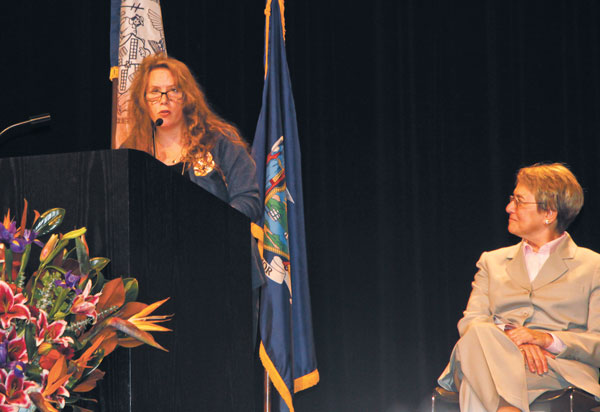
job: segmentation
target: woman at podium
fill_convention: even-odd
[[[246,215],[254,222],[262,213],[256,176],[256,166],[248,151],[247,145],[236,128],[217,115],[210,107],[202,90],[185,64],[162,53],[147,56],[139,67],[131,84],[129,108],[130,135],[120,148],[143,150],[186,176],[192,181]]]

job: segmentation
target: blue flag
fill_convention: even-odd
[[[252,147],[252,154],[257,166],[257,174],[261,196],[264,202],[264,214],[261,220],[252,226],[252,232],[257,237],[267,280],[261,291],[261,301],[259,327],[261,338],[259,352],[261,360],[281,398],[282,410],[286,407],[293,412],[293,394],[317,384],[319,380],[313,338],[306,256],[300,151],[294,102],[285,51],[283,9],[283,0],[267,0],[265,12],[266,16],[265,41],[265,76],[261,110]]]

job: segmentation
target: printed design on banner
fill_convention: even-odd
[[[292,294],[290,274],[290,260],[288,236],[287,206],[288,200],[293,201],[286,186],[283,135],[272,146],[266,160],[266,171],[264,229],[263,264],[266,276],[272,281],[281,284],[285,282],[291,298]]]
[[[119,70],[118,91],[119,95],[117,111],[117,123],[125,123],[128,101],[128,91],[134,75],[144,57],[153,54],[166,51],[164,32],[159,1],[155,0],[135,1],[124,0],[121,4],[120,19],[119,58]]]

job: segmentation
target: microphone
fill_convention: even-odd
[[[6,132],[11,129],[16,127],[29,124],[33,125],[37,125],[43,123],[48,122],[52,119],[51,118],[50,114],[47,113],[43,114],[30,116],[29,120],[28,120],[14,124],[6,128],[0,132],[0,136],[1,136]]]
[[[155,158],[156,160],[156,153],[155,138],[156,128],[161,126],[163,123],[163,119],[161,118],[159,118],[155,121],[157,122],[152,122],[152,133],[153,151],[153,155]]]

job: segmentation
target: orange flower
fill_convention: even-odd
[[[40,261],[44,261],[47,258],[58,242],[58,235],[56,234],[52,234],[46,243],[46,245],[44,246],[40,255]]]

